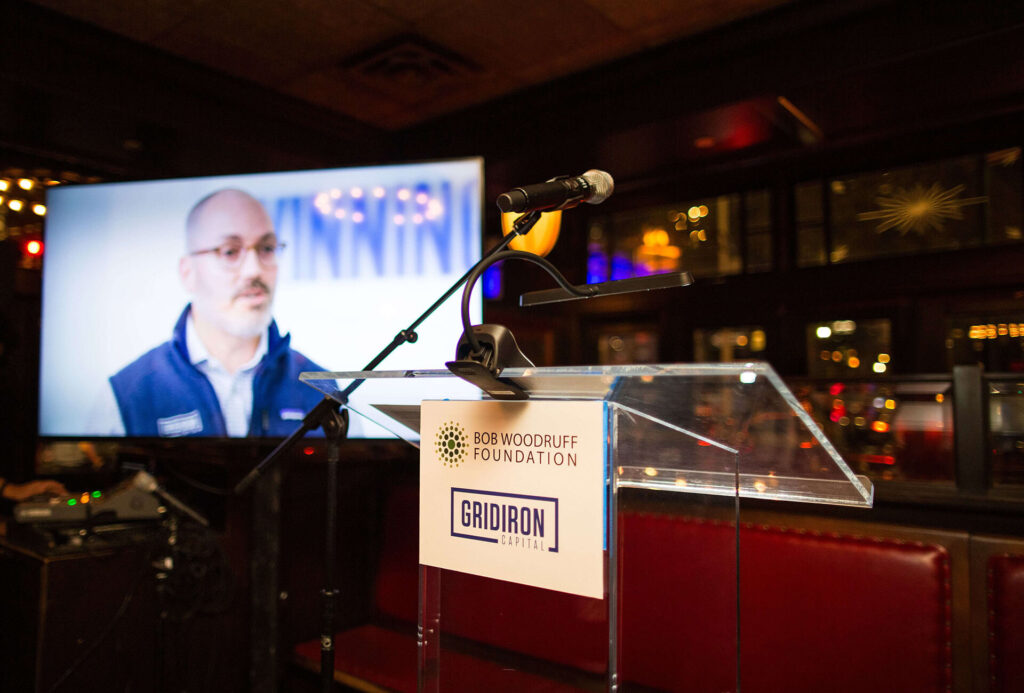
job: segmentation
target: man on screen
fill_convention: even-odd
[[[176,323],[171,339],[148,352],[109,378],[113,400],[106,409],[116,408],[120,425],[105,433],[135,436],[282,436],[290,434],[323,396],[297,379],[301,372],[324,370],[289,346],[290,335],[281,336],[271,313],[277,278],[279,253],[283,250],[267,213],[259,202],[241,190],[223,189],[206,196],[193,207],[186,220],[186,252],[179,262],[179,276],[191,300]]]

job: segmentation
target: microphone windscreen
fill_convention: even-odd
[[[584,173],[582,177],[587,180],[593,192],[586,201],[590,204],[599,204],[605,201],[611,195],[614,190],[614,181],[611,175],[607,172],[595,169],[591,169]]]

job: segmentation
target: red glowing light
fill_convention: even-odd
[[[830,395],[835,396],[839,395],[844,391],[845,387],[842,383],[835,383],[830,386],[829,391]]]
[[[303,454],[307,455],[308,456],[312,456],[315,452],[315,448],[311,446],[307,446],[303,448]]]
[[[800,449],[809,449],[813,448],[814,444],[813,442],[809,441],[804,441],[799,444]]]
[[[25,249],[28,254],[34,256],[38,256],[42,254],[43,250],[43,243],[37,240],[33,240],[26,243]]]
[[[885,455],[861,455],[861,459],[867,463],[876,464],[892,465],[895,464],[895,459],[893,456]]]
[[[706,447],[711,446],[711,443],[704,441],[700,441],[699,439],[698,444],[700,446]]]

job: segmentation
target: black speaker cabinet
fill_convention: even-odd
[[[0,670],[3,680],[0,686],[5,691],[19,692],[156,691],[160,664],[157,660],[159,619],[154,594],[152,555],[148,544],[54,552],[24,546],[7,538],[0,538]]]

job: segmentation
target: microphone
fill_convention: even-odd
[[[170,504],[200,524],[205,527],[209,527],[209,523],[203,516],[180,500],[161,487],[153,476],[144,471],[140,470],[136,474],[132,481],[133,485],[140,490],[156,495],[166,502]]]
[[[614,181],[609,173],[592,169],[576,177],[560,177],[544,183],[523,186],[502,194],[497,199],[497,205],[502,213],[512,212],[521,213],[574,207],[580,203],[599,204],[608,198],[614,190]]]

